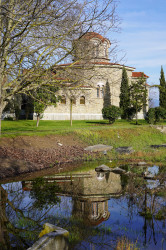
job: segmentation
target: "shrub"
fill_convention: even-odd
[[[155,108],[155,112],[156,122],[157,122],[163,119],[166,119],[166,109],[165,109],[161,107],[157,107]]]
[[[102,114],[104,119],[108,119],[111,124],[115,122],[115,120],[119,118],[121,114],[121,109],[119,107],[112,105],[110,107],[106,107],[102,109]]]
[[[146,120],[149,122],[147,123],[154,124],[155,124],[155,123],[160,121],[161,120],[166,119],[166,110],[164,108],[160,107],[156,107],[154,108],[150,108],[147,113]]]
[[[13,121],[13,117],[8,116],[4,118],[4,120],[9,121]]]
[[[156,121],[155,108],[150,108],[147,113],[146,118],[147,122],[150,124],[154,124]]]

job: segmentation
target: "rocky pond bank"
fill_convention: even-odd
[[[32,137],[28,136],[24,136],[12,138],[2,138],[0,144],[0,164],[1,168],[0,175],[0,179],[17,176],[24,173],[28,173],[48,168],[54,168],[57,173],[65,170],[67,165],[72,164],[70,163],[78,162],[82,160],[94,158],[100,155],[96,152],[91,152],[83,150],[87,146],[86,143],[82,143],[71,135],[63,136],[58,135],[56,136],[50,136],[40,137],[36,136]]]
[[[4,178],[15,177],[22,174],[35,173],[33,172],[46,169],[49,171],[53,170],[55,174],[60,172],[69,171],[74,168],[77,167],[80,162],[87,160],[103,159],[104,154],[110,161],[115,160],[119,162],[132,163],[136,163],[144,161],[150,163],[155,163],[158,165],[165,165],[165,151],[166,145],[164,140],[160,141],[153,138],[153,132],[157,133],[158,137],[161,137],[160,132],[158,132],[152,128],[148,128],[148,132],[150,129],[150,133],[147,138],[147,129],[140,129],[130,131],[124,130],[125,133],[120,134],[120,130],[98,131],[95,134],[95,141],[94,138],[94,133],[88,132],[88,136],[84,133],[80,135],[76,133],[67,133],[43,136],[21,136],[6,138],[8,137],[0,138],[0,165],[1,169],[0,174],[1,183]],[[119,138],[113,134],[118,131]],[[133,133],[135,138],[131,141],[131,134],[133,137]],[[110,148],[101,147],[101,142],[103,146],[105,146]],[[84,149],[89,148],[89,151]]]

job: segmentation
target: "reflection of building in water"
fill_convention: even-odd
[[[122,192],[121,182],[121,178],[119,174],[109,173],[108,172],[104,173],[98,173],[92,170],[87,173],[77,174],[68,175],[64,176],[65,175],[59,175],[44,177],[47,181],[56,181],[60,187],[61,191],[60,195],[71,195],[73,199],[73,212],[72,210],[73,215],[80,218],[81,217],[87,223],[93,225],[98,225],[103,221],[109,219],[110,213],[108,210],[108,200],[113,196],[118,195]],[[23,187],[25,191],[28,187],[28,182],[25,182]]]
[[[82,198],[79,197],[78,199],[74,199],[73,208],[73,216],[78,217],[76,218],[81,218],[83,219],[85,223],[92,225],[97,225],[104,221],[108,219],[110,215],[110,213],[108,210],[108,198],[90,198],[86,199]]]

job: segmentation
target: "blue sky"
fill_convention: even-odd
[[[123,51],[126,55],[124,60],[124,64],[135,67],[137,71],[143,72],[149,76],[148,83],[152,85],[155,84],[159,84],[159,79],[160,75],[161,65],[163,65],[164,71],[166,74],[166,0],[121,0],[118,4],[117,8],[117,12],[121,20],[121,29],[120,33],[108,34],[119,41],[119,49]]]

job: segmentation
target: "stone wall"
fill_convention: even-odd
[[[76,100],[76,104],[72,104],[72,120],[98,120],[103,119],[102,117],[103,99],[103,95],[102,90],[103,90],[107,80],[110,84],[111,97],[111,101],[112,105],[119,106],[120,84],[121,86],[122,68],[124,68],[120,65],[110,65],[112,64],[107,65],[103,65],[83,66],[84,67],[79,66],[75,66],[67,68],[65,66],[63,71],[62,68],[58,76],[65,75],[67,77],[68,75],[79,76],[80,80],[80,85],[74,89],[66,89],[59,91],[58,95],[62,96],[63,94],[66,98],[66,104],[59,102],[56,107],[51,106],[46,109],[44,113],[43,119],[48,120],[70,120],[70,100],[71,96],[75,96]],[[133,68],[126,67],[129,79],[131,79]],[[80,104],[80,99],[81,95],[85,97],[85,104]],[[80,87],[82,82],[85,87]]]

